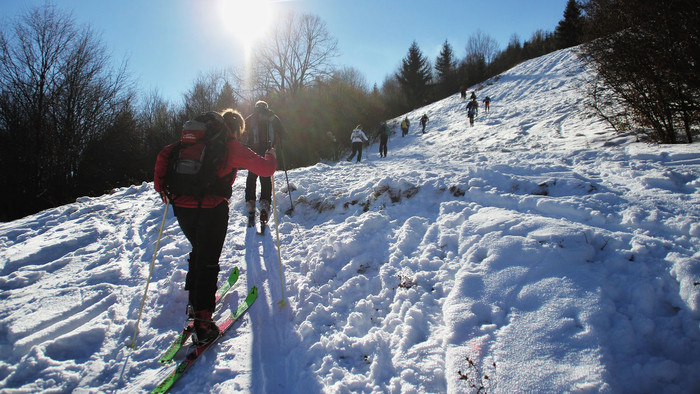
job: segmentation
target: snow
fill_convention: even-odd
[[[389,140],[389,158],[379,158],[376,143],[363,152],[363,162],[322,163],[288,172],[296,208],[289,217],[290,199],[283,171],[276,176],[280,247],[288,308],[276,304],[282,297],[275,225],[263,237],[246,228],[242,197],[231,202],[229,231],[221,259],[221,283],[235,264],[241,268],[241,279],[223,303],[222,314],[236,307],[253,284],[259,286],[259,298],[246,316],[177,383],[172,392],[285,392],[476,392],[482,383],[486,392],[700,392],[700,153],[695,145],[662,146],[636,142],[633,136],[615,134],[586,107],[585,80],[591,76],[570,50],[563,50],[524,63],[475,88],[479,97],[492,97],[491,113],[480,112],[475,126],[470,128],[459,94],[407,114],[415,126],[423,112],[431,117],[424,135],[414,126],[406,138],[395,133]],[[187,296],[183,289],[189,245],[169,211],[141,321],[136,351],[125,347],[132,339],[164,208],[149,182],[0,224],[0,390],[7,392],[149,392],[175,365],[163,366],[156,361],[183,324]],[[243,170],[234,186],[234,196],[243,196]]]

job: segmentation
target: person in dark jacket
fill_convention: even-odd
[[[429,119],[427,116],[427,114],[424,114],[420,119],[420,123],[422,126],[422,131],[423,135],[425,133],[425,129],[427,122]]]
[[[388,141],[391,131],[389,127],[385,121],[380,126],[379,130],[379,134],[380,140],[379,149],[380,157],[386,157],[388,148]]]
[[[155,166],[154,187],[164,201],[170,201],[181,229],[192,247],[188,260],[189,264],[185,285],[189,297],[188,313],[194,320],[194,339],[201,344],[207,343],[218,337],[219,329],[211,318],[214,310],[218,275],[220,269],[219,259],[226,236],[229,217],[229,208],[230,188],[235,179],[237,168],[244,168],[261,176],[271,176],[277,167],[276,154],[274,148],[267,150],[264,158],[243,145],[237,140],[245,124],[242,116],[236,111],[229,109],[220,114],[216,112],[209,112],[196,119],[207,124],[207,129],[211,128],[228,134],[223,155],[216,168],[215,172],[219,181],[223,180],[228,183],[229,193],[208,193],[199,199],[186,195],[173,195],[168,191],[166,180],[169,159],[178,142],[168,145],[158,154]]]
[[[474,119],[476,115],[477,117],[478,111],[478,103],[474,97],[467,105],[466,108],[468,115],[470,126],[474,127]]]
[[[254,113],[249,116],[246,120],[246,127],[243,139],[247,146],[257,153],[262,155],[271,147],[276,147],[280,142],[286,132],[279,118],[274,112],[269,109],[268,104],[264,101],[258,101],[255,105]],[[261,188],[259,201],[261,226],[265,226],[269,218],[272,185],[270,176],[264,176],[260,178],[260,184]],[[254,226],[255,212],[256,190],[258,175],[253,172],[249,171],[246,181],[245,194],[246,207],[249,217],[249,226]]]

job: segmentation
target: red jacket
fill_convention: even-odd
[[[276,158],[272,155],[268,154],[263,158],[248,148],[243,145],[237,140],[232,139],[227,142],[227,147],[226,156],[217,170],[217,175],[221,178],[233,173],[231,181],[232,185],[236,175],[234,171],[238,168],[244,168],[262,177],[268,177],[273,175],[277,166]],[[154,181],[154,188],[161,195],[165,190],[165,177],[167,169],[168,161],[171,152],[177,145],[177,141],[162,149],[157,158],[155,166]],[[198,201],[193,197],[189,196],[177,196],[172,203],[178,207],[189,208],[196,208],[200,206]],[[205,195],[201,202],[201,208],[212,208],[224,201],[228,201],[225,197],[214,195]]]

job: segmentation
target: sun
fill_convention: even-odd
[[[218,0],[220,16],[227,31],[239,40],[246,50],[249,50],[267,31],[272,19],[272,9],[269,1],[263,0]]]

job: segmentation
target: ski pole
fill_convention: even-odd
[[[291,193],[291,189],[289,183],[287,172],[287,170],[284,157],[284,151],[280,141],[280,147],[282,162],[283,168],[285,175],[287,186],[287,188],[290,200],[290,207],[291,205],[290,211],[292,212],[294,211],[294,207],[292,198]]]
[[[169,206],[169,199],[166,200],[165,208],[161,224],[157,240],[153,257],[150,266],[149,273],[147,281],[144,292],[143,298],[141,303],[133,337],[131,343],[127,346],[132,349],[135,349],[136,338],[138,333],[138,328],[144,306],[147,294],[153,271],[154,265],[162,235],[166,219]]]
[[[273,205],[273,213],[275,222],[276,234],[277,246],[278,258],[280,277],[280,281],[282,293],[282,299],[276,303],[282,307],[286,306],[285,289],[285,282],[283,274],[283,269],[281,260],[281,256],[279,234],[279,225],[277,212],[276,195],[275,189],[274,174],[271,178],[272,193]]]

